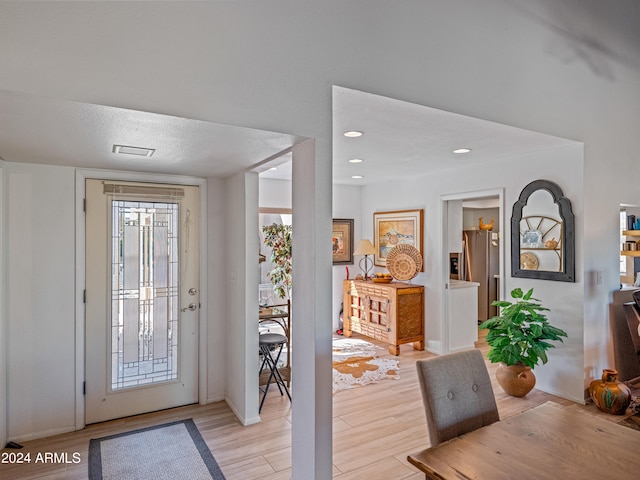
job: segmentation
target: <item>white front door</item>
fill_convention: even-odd
[[[197,402],[199,290],[199,188],[192,186],[116,182],[90,179],[86,181],[86,380],[86,424],[98,422]]]

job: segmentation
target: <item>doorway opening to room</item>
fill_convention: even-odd
[[[277,400],[286,400],[283,396],[279,399],[267,387],[272,377],[271,369],[266,368],[265,355],[270,355],[286,387],[276,384],[270,388],[287,388],[291,386],[292,355],[292,305],[293,277],[292,248],[293,235],[292,180],[292,154],[288,153],[261,166],[258,176],[259,204],[258,213],[259,256],[259,282],[256,294],[259,308],[258,315],[258,332],[260,341],[266,338],[262,335],[281,335],[285,337],[283,343],[268,354],[261,346],[259,379],[261,402],[268,401],[267,393]]]
[[[503,297],[503,288],[501,279],[504,273],[504,232],[503,193],[501,189],[455,195],[443,196],[443,210],[447,227],[443,229],[444,272],[445,318],[443,324],[444,352],[453,352],[473,348],[478,340],[478,324],[498,314],[492,302]]]
[[[291,247],[292,225],[292,209],[261,207],[259,211],[260,253],[259,252],[260,280],[258,291],[259,317],[259,335],[273,333],[284,335],[287,341],[274,359],[284,380],[290,385],[291,378],[291,308],[292,278]],[[269,371],[261,371],[260,376],[261,386],[268,381]]]

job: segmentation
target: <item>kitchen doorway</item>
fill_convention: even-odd
[[[442,196],[443,222],[443,274],[445,315],[442,323],[443,341],[443,352],[446,353],[474,347],[474,343],[478,340],[478,324],[496,314],[495,308],[490,305],[492,301],[503,297],[504,281],[504,243],[505,233],[503,189],[495,189]]]

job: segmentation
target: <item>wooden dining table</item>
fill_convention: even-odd
[[[408,461],[422,471],[427,479],[522,480],[560,479],[565,480],[603,479],[630,480],[640,479],[640,431],[620,425],[607,419],[589,414],[576,408],[565,407],[553,402],[547,402],[534,408],[455,438],[436,446],[408,456]]]

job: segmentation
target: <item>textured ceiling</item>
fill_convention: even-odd
[[[303,137],[158,114],[9,92],[0,92],[0,156],[7,161],[211,177],[225,177],[275,156],[302,141]],[[334,87],[333,106],[333,143],[334,183],[357,185],[374,184],[389,180],[423,174],[431,171],[463,168],[472,163],[479,163],[567,145],[567,140],[345,88]],[[113,144],[152,148],[156,150],[152,158],[113,154]],[[290,154],[283,157],[277,170],[264,172],[266,178],[288,179],[291,174]],[[350,129],[362,130],[365,134],[357,139],[344,137],[343,132]],[[473,152],[457,156],[451,150],[468,146]],[[351,158],[364,159],[361,164],[348,163]],[[354,174],[361,174],[364,179],[351,179]]]
[[[335,183],[362,185],[511,156],[561,145],[565,140],[345,88],[331,86],[352,71],[359,72],[360,55],[373,51],[385,58],[375,47],[380,32],[370,23],[378,17],[367,11],[350,12],[360,23],[341,23],[343,12],[321,2],[302,6],[279,2],[280,10],[265,2],[0,2],[0,57],[4,65],[0,81],[0,157],[11,162],[26,162],[188,175],[224,177],[257,164],[310,137],[315,137],[319,159],[333,158]],[[153,157],[116,156],[112,152],[113,143],[157,149]],[[341,133],[346,129],[362,129],[366,134],[358,139],[345,139]],[[467,156],[452,155],[451,150],[464,145],[474,150]],[[420,48],[395,37],[385,40],[399,47]],[[410,52],[403,50],[407,68],[416,65]],[[358,40],[352,49],[344,49],[345,39]],[[356,166],[347,162],[354,156],[366,161]],[[268,175],[286,177],[286,167]],[[355,173],[365,176],[360,181],[350,178]],[[286,6],[292,17],[281,14]],[[450,79],[454,89],[460,79]],[[374,70],[374,74],[384,76],[387,72]]]
[[[516,158],[521,155],[574,143],[568,140],[453,113],[349,89],[335,87],[333,107],[333,141],[334,183],[358,185],[380,183],[388,180],[419,175],[428,172],[463,168],[467,165],[482,163],[505,158]],[[348,130],[364,131],[364,135],[357,138],[347,138],[342,134]],[[469,154],[453,154],[454,149],[465,147],[473,149]],[[362,163],[348,163],[351,158],[364,159]],[[364,179],[351,179],[353,174],[362,174]]]
[[[289,148],[303,139],[296,136],[138,111],[0,91],[0,156],[7,161],[71,166],[89,168],[112,169],[206,177],[224,177],[252,166]],[[156,149],[151,158],[113,153],[113,144]]]

